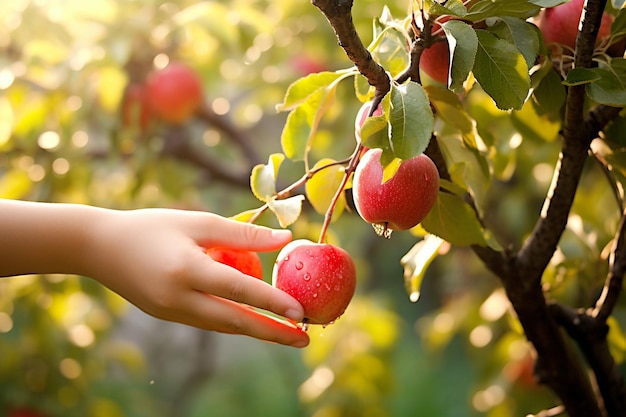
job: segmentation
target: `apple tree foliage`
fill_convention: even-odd
[[[282,1],[128,2],[102,0],[86,5],[23,1],[0,5],[4,25],[0,33],[0,197],[77,202],[123,208],[159,205],[215,211],[242,220],[292,229],[297,237],[331,241],[353,253],[360,274],[356,297],[340,320],[325,329],[310,329],[313,344],[301,356],[311,372],[298,388],[298,399],[316,415],[394,415],[419,410],[409,400],[435,402],[426,392],[445,392],[451,381],[428,371],[428,357],[438,358],[458,342],[477,365],[463,369],[475,378],[456,415],[566,414],[573,416],[625,415],[626,310],[621,292],[626,263],[624,120],[626,65],[623,57],[626,20],[622,1],[588,0],[574,53],[553,58],[534,21],[542,8],[558,6],[562,0],[408,0],[405,4],[342,0]],[[48,394],[39,406],[57,415],[84,415],[85,410],[113,410],[108,415],[147,415],[121,392],[111,396],[98,380],[116,381],[114,371],[101,364],[104,356],[135,376],[145,366],[136,351],[104,337],[123,315],[123,302],[96,284],[73,277],[47,276],[38,281],[22,278],[0,283],[0,334],[4,340],[0,374],[15,377],[15,383],[1,383],[0,405],[27,403],[42,393]],[[424,152],[435,161],[442,179],[437,204],[423,222],[409,232],[395,232],[388,241],[379,237],[353,210],[349,186],[363,146],[381,148],[388,178],[401,161]],[[152,68],[177,59],[197,69],[205,84],[207,105],[187,124],[174,126],[155,120],[146,128],[120,123],[125,88],[142,82]],[[419,69],[423,50],[445,39],[451,51],[447,85],[438,84]],[[383,107],[383,115],[367,118],[356,141],[353,121],[361,104],[372,100]],[[615,17],[609,42],[595,46],[597,28],[604,10]],[[203,415],[200,397],[188,415]],[[418,329],[419,342],[405,334],[407,320],[411,335]],[[414,309],[429,306],[418,318]]]

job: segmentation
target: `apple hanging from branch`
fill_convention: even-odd
[[[369,149],[363,156],[356,168],[353,181],[353,193],[355,205],[360,216],[367,222],[373,225],[379,235],[389,237],[392,230],[404,230],[412,228],[421,222],[431,210],[437,198],[439,186],[439,173],[433,161],[426,155],[422,154],[401,162],[395,174],[387,181],[383,182],[384,169],[380,161],[382,149]]]
[[[182,63],[174,62],[161,69],[155,71],[150,74],[146,82],[146,94],[152,113],[163,121],[174,124],[182,124],[189,120],[200,107],[203,99],[203,84],[198,74],[194,70]]]

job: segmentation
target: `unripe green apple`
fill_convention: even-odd
[[[355,171],[353,182],[353,195],[356,208],[360,216],[367,222],[376,226],[386,235],[389,230],[404,230],[412,228],[421,222],[430,211],[436,202],[439,186],[439,174],[435,165],[427,155],[421,154],[402,162],[393,177],[383,183],[383,167],[380,161],[382,150],[377,148],[368,150],[361,159]]]
[[[176,124],[182,124],[189,120],[201,105],[203,98],[203,87],[202,82],[198,75],[194,70],[183,64],[174,62],[169,64],[165,68],[152,72],[149,76],[146,83],[147,87],[147,97],[152,111],[156,116],[169,123]]]
[[[262,263],[259,256],[256,252],[220,247],[214,247],[206,249],[207,254],[216,261],[234,268],[245,274],[261,279],[263,279],[263,270]]]
[[[571,50],[575,50],[576,41],[578,33],[578,28],[585,0],[571,0],[566,3],[561,4],[555,7],[544,9],[540,15],[538,25],[544,37],[546,44],[559,44]],[[613,21],[613,17],[607,13],[604,13],[601,22],[597,38],[597,44],[610,34],[610,27]],[[553,54],[558,51],[553,47]]]
[[[353,296],[356,286],[356,271],[355,266],[350,256],[345,250],[329,244],[313,242],[303,239],[290,242],[280,252],[274,265],[272,282],[275,287],[286,292],[300,302],[304,310],[304,323],[325,325],[331,323],[343,314]]]

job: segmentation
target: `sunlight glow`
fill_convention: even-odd
[[[470,343],[474,346],[480,348],[485,346],[490,343],[493,337],[493,332],[488,326],[484,325],[480,325],[475,328],[470,332],[469,339]]]
[[[312,401],[318,397],[333,383],[335,376],[331,369],[325,366],[317,367],[312,374],[299,388],[299,395],[302,400],[307,401]]]

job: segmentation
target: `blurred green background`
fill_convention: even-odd
[[[72,276],[17,277],[0,280],[0,415],[16,417],[247,417],[251,416],[374,417],[419,415],[432,416],[521,416],[554,406],[554,396],[532,380],[532,353],[497,282],[465,248],[446,248],[426,272],[419,301],[411,302],[405,290],[400,259],[418,240],[409,232],[396,233],[390,240],[380,239],[352,210],[333,223],[328,238],[344,247],[358,263],[357,295],[342,318],[329,327],[310,329],[312,344],[301,352],[239,336],[223,336],[153,319],[90,279]],[[260,205],[249,190],[248,178],[252,167],[280,149],[280,134],[286,115],[275,110],[290,83],[312,71],[335,70],[351,66],[322,15],[311,3],[288,0],[178,1],[132,0],[13,0],[0,2],[0,198],[83,203],[123,209],[158,206],[212,211],[228,217]],[[476,92],[468,102],[481,134],[496,152],[494,164],[498,180],[490,190],[494,202],[493,224],[504,223],[514,242],[529,231],[540,208],[559,148],[555,140],[560,123],[541,117],[528,108],[516,113],[498,112],[485,96]],[[195,118],[183,126],[152,125],[147,131],[120,122],[124,89],[143,79],[152,67],[168,61],[183,61],[201,74],[211,118]],[[589,169],[584,195],[599,204],[592,208],[577,204],[578,215],[598,227],[593,239],[572,233],[564,239],[564,248],[575,255],[579,274],[597,277],[597,255],[608,242],[617,217],[595,210],[611,198],[607,187],[593,187],[601,173]],[[354,119],[360,105],[350,84],[340,86],[337,99],[323,120],[313,156],[345,158],[354,150]],[[354,18],[365,44],[371,40],[372,21],[384,11],[381,1],[355,1]],[[583,280],[566,281],[557,267],[548,274],[562,300],[578,300],[588,287]],[[295,237],[315,237],[324,219],[307,206],[293,229]],[[279,179],[286,185],[302,175],[302,164],[285,161]],[[393,15],[406,16],[408,1],[387,5]],[[262,254],[267,281],[276,254]],[[278,227],[275,219],[265,214],[258,223]]]

